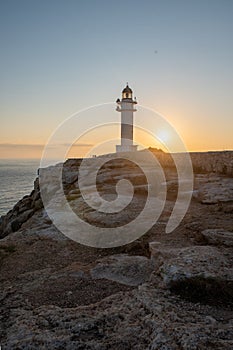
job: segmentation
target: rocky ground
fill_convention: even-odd
[[[233,178],[231,172],[203,172],[199,167],[195,174],[195,186],[190,207],[181,224],[170,234],[165,234],[165,227],[169,218],[177,196],[177,175],[175,169],[169,166],[165,170],[168,191],[166,205],[157,223],[143,237],[122,247],[103,249],[87,247],[69,239],[57,230],[44,210],[40,195],[39,183],[36,179],[33,192],[20,201],[5,217],[1,218],[0,239],[0,344],[3,350],[8,349],[80,349],[84,350],[127,349],[168,350],[233,349]],[[73,210],[82,207],[81,215],[86,221],[98,223],[98,216],[83,203],[77,184],[79,161],[67,161],[63,178],[64,190]],[[128,208],[128,213],[116,219],[126,222],[145,199],[146,194],[145,179],[142,173],[132,165],[123,164],[124,173],[135,182],[136,193],[133,205]],[[103,168],[99,182],[99,191],[105,191],[108,196],[122,171],[122,167],[114,166]],[[52,187],[54,183],[51,178],[49,190],[54,191],[59,190]]]

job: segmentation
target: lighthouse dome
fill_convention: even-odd
[[[132,89],[128,86],[128,83],[124,89],[123,88],[122,95],[122,99],[132,99],[132,95],[133,93]]]
[[[128,86],[128,83],[124,89],[123,89],[122,93],[127,93],[125,92],[132,93],[132,89]]]

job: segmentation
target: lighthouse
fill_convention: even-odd
[[[128,82],[126,86],[123,90],[122,93],[122,99],[117,99],[116,104],[117,102],[117,106],[116,110],[121,113],[121,144],[116,146],[116,152],[133,152],[137,151],[137,145],[133,145],[133,122],[134,112],[136,112],[135,106],[137,103],[136,98],[133,99],[133,93],[132,89],[128,86]]]

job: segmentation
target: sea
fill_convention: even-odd
[[[8,211],[12,209],[15,204],[26,195],[30,194],[33,188],[34,181],[37,175],[37,170],[40,164],[40,159],[0,159],[0,216],[5,215]]]

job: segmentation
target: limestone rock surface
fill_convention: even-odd
[[[207,229],[203,231],[202,230],[202,234],[209,244],[218,245],[223,245],[231,247],[233,247],[233,232],[228,231],[219,229]],[[232,226],[233,228],[233,223]]]

